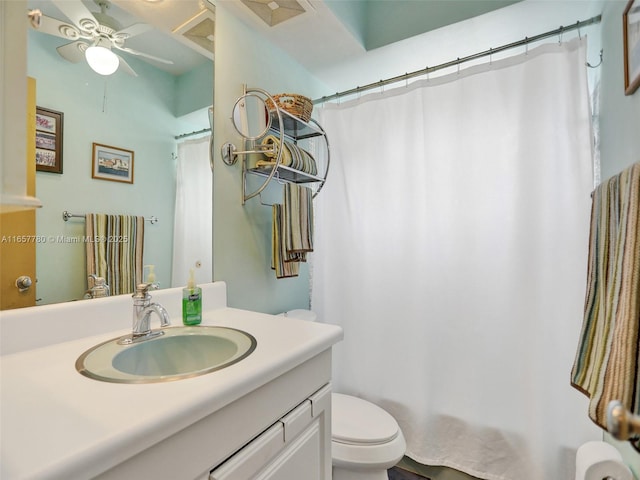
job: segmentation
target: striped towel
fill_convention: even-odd
[[[612,400],[619,400],[631,413],[640,414],[640,379],[638,372],[640,337],[639,333],[640,315],[640,162],[603,183],[594,191],[591,215],[591,226],[588,265],[588,280],[585,303],[585,313],[577,352],[571,374],[571,384],[590,397],[589,416],[596,424],[606,429],[606,412],[608,403]]]
[[[115,295],[135,292],[136,285],[142,282],[143,269],[144,217],[140,216],[93,214],[86,214],[85,218],[87,275],[95,274],[99,277],[103,277],[110,288],[111,294]]]
[[[272,239],[272,267],[276,272],[276,278],[282,278],[299,275],[299,262],[305,262],[307,253],[313,251],[313,198],[311,189],[292,183],[287,183],[284,188],[284,205],[278,203],[272,207],[273,216]]]
[[[297,277],[299,273],[299,262],[296,257],[289,255],[286,249],[285,242],[285,231],[283,205],[279,204],[272,205],[273,220],[272,227],[272,255],[271,268],[275,270],[277,278]]]
[[[267,146],[274,145],[274,152],[265,152],[265,156],[274,160],[277,156],[282,144],[284,147],[282,153],[281,164],[299,171],[312,175],[317,175],[317,165],[315,160],[311,154],[294,143],[287,141],[281,142],[275,135],[268,135],[262,140],[261,144]],[[276,162],[272,160],[270,161],[258,161],[255,167],[272,166]]]
[[[313,251],[313,198],[311,189],[294,183],[287,183],[284,188],[284,211],[285,233],[285,243],[287,252],[294,253],[304,253]]]

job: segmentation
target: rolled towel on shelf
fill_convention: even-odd
[[[576,473],[575,480],[633,480],[634,477],[628,466],[623,463],[621,454],[613,445],[600,441],[592,441],[584,444],[579,447],[576,454]]]
[[[275,165],[275,159],[276,159],[281,148],[281,143],[279,139],[274,135],[268,135],[263,138],[261,144],[264,146],[271,147],[273,151],[265,151],[264,154],[267,158],[273,159],[272,161]],[[288,149],[286,147],[282,152],[281,164],[285,166],[291,166],[291,155]]]
[[[260,142],[264,146],[273,146],[273,151],[263,152],[266,157],[274,160],[260,161],[255,165],[258,167],[275,165],[275,158],[277,158],[278,152],[282,147],[282,152],[281,165],[312,175],[317,175],[317,165],[315,160],[311,154],[294,143],[285,140],[282,143],[275,135],[268,135]]]

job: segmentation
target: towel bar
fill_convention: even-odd
[[[607,426],[610,433],[618,440],[628,440],[634,438],[638,438],[640,435],[640,416],[636,415],[625,409],[621,402],[617,400],[614,400],[609,402],[607,409]]]
[[[73,214],[65,210],[62,214],[63,221],[67,221],[71,218],[80,218],[84,219],[86,215],[82,214]],[[154,216],[152,216],[148,218],[145,217],[145,221],[147,221],[151,223],[152,224],[158,223],[158,218]]]

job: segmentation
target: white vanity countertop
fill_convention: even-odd
[[[1,356],[1,464],[0,477],[4,479],[49,478],[71,479],[92,477],[120,463],[234,401],[330,347],[342,339],[342,331],[339,327],[223,307],[203,313],[203,325],[219,325],[244,330],[256,338],[257,346],[254,352],[240,362],[224,369],[197,377],[164,383],[142,384],[119,384],[102,382],[82,376],[75,370],[75,362],[79,355],[96,344],[130,332],[121,330]],[[172,316],[173,325],[181,325],[181,319]]]

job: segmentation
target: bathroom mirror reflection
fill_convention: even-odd
[[[200,196],[210,204],[211,175],[207,146],[211,129],[209,113],[213,102],[213,55],[214,15],[213,6],[197,0],[155,3],[150,2],[71,0],[33,0],[27,7],[40,9],[44,15],[71,24],[68,14],[80,5],[102,22],[105,14],[124,28],[137,24],[148,24],[153,28],[127,39],[125,47],[145,54],[135,55],[113,48],[125,62],[113,75],[103,76],[92,71],[81,54],[74,62],[61,55],[73,40],[28,28],[28,75],[36,80],[36,105],[64,113],[63,172],[59,174],[38,171],[36,175],[36,194],[44,206],[36,212],[35,234],[40,240],[36,246],[36,306],[82,299],[88,288],[87,229],[84,214],[143,217],[145,221],[141,264],[154,266],[155,280],[163,289],[183,281],[191,267],[195,269],[197,282],[211,281],[211,242],[205,238],[200,244],[204,246],[197,256],[173,255],[176,248],[192,240],[181,234],[185,226],[175,223],[187,206],[177,200],[182,184],[188,183],[190,190],[203,190]],[[92,146],[95,142],[115,150],[133,152],[134,176],[131,184],[92,177]],[[199,208],[204,235],[211,232],[211,215]],[[181,157],[186,157],[207,168],[184,168]],[[141,278],[145,280],[151,268],[145,267]],[[113,269],[120,269],[118,260],[112,259]],[[64,210],[75,216],[64,221]],[[200,38],[192,36],[194,29],[200,31]]]

